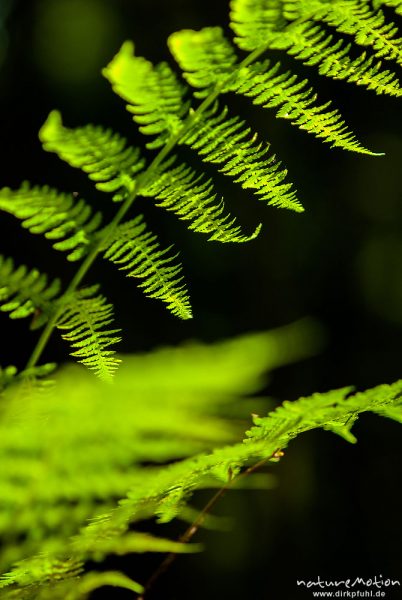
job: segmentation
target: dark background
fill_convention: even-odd
[[[207,243],[203,236],[192,234],[172,216],[137,202],[164,242],[179,247],[190,289],[195,317],[191,322],[178,322],[155,302],[148,300],[104,262],[94,267],[88,281],[102,280],[104,291],[115,304],[118,322],[125,328],[123,351],[137,351],[194,338],[210,341],[248,331],[269,329],[309,315],[319,320],[326,333],[326,344],[319,356],[277,371],[268,392],[281,400],[352,384],[361,389],[401,377],[402,307],[402,218],[401,185],[402,133],[401,102],[337,82],[318,80],[313,71],[304,71],[313,82],[319,82],[322,101],[333,98],[360,140],[373,150],[386,152],[386,157],[369,157],[330,149],[315,139],[243,101],[229,99],[230,105],[253,124],[287,166],[307,212],[300,215],[266,206],[221,177],[218,181],[228,206],[248,231],[262,221],[264,230],[256,242],[235,246]],[[353,447],[326,432],[309,433],[289,447],[285,460],[275,468],[279,485],[274,491],[233,492],[222,500],[215,512],[233,516],[236,521],[231,533],[200,533],[208,548],[204,555],[180,558],[155,591],[154,598],[200,600],[206,598],[295,600],[312,596],[296,587],[296,579],[335,578],[382,575],[402,579],[400,497],[401,432],[399,424],[364,415],[355,430],[360,443]],[[113,214],[105,196],[95,191],[85,176],[42,150],[36,134],[51,109],[60,108],[68,127],[94,122],[115,128],[132,141],[141,143],[128,113],[100,73],[125,39],[134,39],[138,53],[154,61],[170,60],[165,40],[175,29],[227,24],[227,3],[221,0],[113,0],[0,0],[0,87],[2,150],[1,185],[17,187],[23,179],[79,193]],[[24,263],[69,278],[75,269],[50,249],[45,240],[33,238],[8,215],[2,215],[0,252]],[[36,339],[23,322],[10,323],[5,316],[1,320],[0,364],[24,365]],[[142,582],[160,559],[153,557],[144,562],[128,561],[128,573]],[[43,360],[65,360],[66,348],[55,338],[48,346]],[[170,526],[165,533],[178,536],[179,529]],[[206,495],[195,500],[201,507]],[[402,597],[400,592],[386,598]]]

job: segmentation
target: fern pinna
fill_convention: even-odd
[[[105,192],[120,206],[111,222],[101,227],[101,214],[77,196],[26,184],[17,190],[0,190],[0,208],[16,216],[33,233],[41,233],[54,242],[54,248],[67,251],[68,261],[82,261],[76,275],[55,303],[41,311],[46,298],[26,298],[41,314],[42,335],[28,365],[35,366],[50,335],[81,283],[96,258],[101,254],[141,281],[140,286],[148,296],[162,300],[172,313],[182,318],[191,318],[191,308],[180,265],[161,248],[155,234],[147,233],[146,216],[130,216],[133,202],[139,195],[148,198],[161,208],[172,212],[192,230],[206,234],[211,241],[240,243],[252,240],[260,232],[260,224],[252,233],[245,233],[226,209],[211,179],[204,176],[201,167],[188,166],[181,158],[180,147],[185,146],[266,203],[298,212],[304,210],[285,169],[270,148],[247,123],[221,104],[221,96],[234,93],[250,98],[254,104],[274,110],[276,116],[336,147],[369,155],[375,153],[365,148],[355,137],[330,101],[321,100],[309,82],[270,58],[270,51],[283,51],[310,67],[316,67],[321,75],[365,86],[379,94],[401,96],[401,89],[397,77],[388,67],[392,61],[401,64],[401,45],[396,27],[385,19],[381,5],[400,10],[399,2],[377,2],[372,6],[364,0],[232,0],[230,13],[231,25],[235,35],[233,44],[220,27],[208,27],[199,31],[183,30],[169,36],[169,47],[182,72],[182,79],[167,62],[156,65],[137,55],[132,42],[126,42],[103,72],[117,94],[122,97],[146,141],[147,150],[156,153],[149,160],[140,148],[130,146],[120,135],[99,126],[87,126],[71,129],[64,126],[59,112],[52,112],[39,133],[44,148],[88,174],[98,190]],[[93,331],[86,364],[108,379],[116,366],[109,361],[116,338],[112,335],[105,351],[106,334],[97,326]],[[89,326],[85,319],[80,323],[84,329]],[[77,311],[76,318],[82,319],[83,312]],[[247,55],[239,56],[236,46]],[[21,287],[29,288],[21,278]],[[20,297],[16,289],[14,303]],[[81,340],[84,349],[88,337]]]
[[[120,363],[113,350],[121,332],[113,323],[113,307],[95,285],[81,286],[96,258],[103,257],[135,280],[147,296],[162,301],[173,315],[187,320],[193,315],[177,252],[160,246],[157,235],[148,228],[147,217],[132,210],[138,196],[173,214],[191,230],[205,235],[209,241],[243,243],[255,239],[262,225],[245,232],[220,197],[214,179],[203,174],[203,161],[267,204],[299,213],[304,209],[281,161],[254,128],[228,108],[231,94],[240,95],[333,147],[368,155],[377,155],[358,141],[333,103],[321,98],[307,78],[309,68],[316,68],[320,75],[399,98],[402,92],[392,64],[402,65],[402,40],[390,16],[392,11],[402,15],[402,1],[391,0],[232,0],[229,8],[233,42],[220,27],[178,31],[167,42],[179,70],[164,62],[156,66],[136,54],[133,42],[126,42],[102,73],[122,99],[144,139],[145,148],[131,147],[121,135],[99,126],[66,127],[58,111],[51,112],[39,134],[44,148],[88,175],[97,190],[108,195],[117,208],[111,222],[78,195],[24,183],[18,190],[0,189],[0,209],[16,217],[32,234],[42,234],[72,262],[80,263],[75,275],[67,286],[31,266],[15,265],[12,259],[0,256],[0,309],[12,318],[30,317],[32,328],[44,328],[23,373],[10,367],[0,370],[0,391],[5,409],[1,427],[0,447],[5,458],[2,473],[4,517],[0,526],[8,545],[3,558],[2,598],[85,598],[100,585],[116,585],[141,594],[144,586],[118,572],[90,572],[79,578],[85,562],[102,560],[105,555],[150,551],[192,552],[198,548],[130,530],[137,521],[156,516],[162,521],[188,516],[188,500],[195,489],[229,483],[248,465],[260,459],[276,461],[293,437],[312,428],[324,428],[354,442],[350,429],[361,412],[369,411],[401,421],[401,382],[354,395],[347,388],[285,404],[267,417],[257,417],[243,442],[236,441],[237,425],[217,415],[235,389],[255,389],[263,369],[288,360],[289,348],[278,357],[280,333],[272,344],[264,338],[242,340],[243,360],[230,368],[237,375],[232,383],[214,369],[238,347],[229,344],[208,363],[201,386],[194,369],[204,357],[193,348],[191,367],[176,374],[176,385],[155,366],[148,371],[147,387],[138,375],[148,366],[128,359],[114,379],[114,402],[110,407],[110,382]],[[53,365],[36,366],[54,329],[72,346],[72,355],[102,379],[102,383],[77,370],[56,377],[57,393],[39,386],[26,393],[32,381],[49,374]],[[306,78],[281,63],[281,52],[306,66]],[[38,503],[32,512],[31,495],[22,493],[29,488]],[[188,383],[184,391],[176,387],[182,378]],[[174,460],[168,469],[155,465]],[[175,371],[167,353],[162,358]],[[53,466],[51,482],[47,476]]]

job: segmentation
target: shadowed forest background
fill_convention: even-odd
[[[181,322],[149,300],[105,263],[96,264],[87,281],[103,281],[103,289],[116,308],[117,324],[125,330],[121,351],[136,352],[191,339],[211,341],[245,332],[270,329],[310,315],[323,326],[324,344],[318,356],[277,371],[266,393],[279,401],[351,384],[362,389],[402,377],[402,137],[401,100],[379,98],[370,92],[321,78],[321,101],[333,99],[361,142],[372,150],[387,154],[383,157],[370,157],[334,150],[245,101],[229,98],[230,105],[251,122],[287,167],[306,211],[300,215],[268,207],[223,178],[218,181],[228,207],[250,233],[260,221],[264,227],[258,239],[246,245],[217,245],[191,233],[171,215],[159,212],[142,198],[135,209],[143,211],[166,247],[174,241],[184,267],[192,299],[194,320]],[[401,431],[397,423],[363,415],[355,430],[359,444],[352,446],[326,432],[315,432],[301,437],[288,449],[285,459],[272,469],[278,479],[275,490],[232,491],[217,505],[216,513],[234,518],[230,532],[200,532],[198,539],[206,544],[205,554],[179,558],[155,591],[155,598],[200,600],[204,598],[297,600],[311,595],[296,588],[296,579],[315,579],[318,575],[336,578],[382,575],[401,579]],[[79,194],[113,214],[115,210],[84,176],[41,149],[37,133],[52,108],[61,110],[67,127],[93,123],[111,127],[135,143],[141,143],[131,118],[100,72],[126,39],[134,40],[137,53],[154,61],[171,60],[165,38],[176,29],[228,24],[227,1],[197,0],[0,0],[0,85],[2,152],[1,186],[17,187],[24,179]],[[48,272],[70,278],[76,269],[50,250],[47,242],[24,232],[12,217],[2,214],[0,252],[28,265],[45,265]],[[22,323],[1,319],[0,364],[24,366],[37,336]],[[154,556],[127,563],[128,572],[135,578],[143,580],[161,560]],[[69,349],[55,337],[46,349],[44,360],[65,361]],[[182,530],[176,525],[168,525],[166,534],[178,536]],[[297,67],[314,83],[314,71]],[[196,504],[201,508],[209,493],[198,495]]]

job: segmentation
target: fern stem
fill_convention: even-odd
[[[281,456],[281,449],[278,448],[269,456],[262,459],[248,468],[237,476],[231,479],[218,490],[207,502],[193,522],[180,537],[178,543],[189,543],[202,525],[207,515],[220,499],[232,485],[247,476],[251,474],[263,466],[271,459],[275,457]],[[144,600],[147,594],[157,581],[171,566],[177,557],[177,553],[171,551],[160,564],[148,580],[144,587],[144,591],[138,600]]]
[[[193,125],[196,120],[209,108],[221,93],[223,87],[227,85],[237,72],[233,72],[224,82],[217,84],[215,88],[196,109],[190,112],[182,127],[166,144],[155,157],[143,174],[139,176],[135,189],[131,196],[126,199],[106,229],[105,235],[99,240],[82,263],[66,289],[63,297],[66,298],[75,291],[93,264],[114,227],[120,223],[133,204],[140,191],[149,181],[156,170]],[[48,321],[26,365],[26,369],[33,368],[38,362],[63,311],[64,304],[62,300],[59,307]],[[238,69],[244,68],[259,58],[270,46],[267,45],[253,51],[239,63]]]

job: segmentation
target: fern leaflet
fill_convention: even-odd
[[[96,182],[96,188],[102,191],[114,193],[113,200],[122,201],[135,189],[135,176],[144,169],[145,161],[140,156],[140,151],[136,148],[128,147],[125,139],[109,130],[90,125],[75,129],[69,129],[63,126],[61,116],[58,111],[53,111],[42,127],[39,135],[45,150],[55,153],[73,167],[77,167],[88,173],[90,178]]]
[[[231,20],[231,26],[236,35],[235,41],[241,50],[251,51],[266,46],[270,38],[271,34],[283,29],[286,24],[284,16],[284,4],[282,0],[232,0],[230,16]]]
[[[287,174],[287,170],[280,170],[280,163],[276,161],[275,156],[267,157],[269,145],[261,143],[256,144],[256,134],[250,135],[251,129],[246,127],[245,122],[237,117],[227,118],[228,112],[226,107],[217,116],[213,116],[217,109],[217,106],[183,137],[180,143],[184,143],[198,152],[204,162],[222,165],[219,171],[226,175],[233,177],[235,182],[241,183],[243,188],[255,190],[254,193],[269,204],[299,212],[304,210],[291,188],[292,184],[282,183]]]
[[[67,256],[68,260],[73,261],[80,260],[87,252],[94,235],[101,223],[102,217],[100,212],[92,213],[92,209],[81,199],[77,200],[73,195],[61,193],[47,186],[41,187],[30,187],[29,183],[24,183],[18,191],[7,188],[0,189],[0,209],[5,211],[22,220],[22,225],[34,234],[44,234],[49,240],[60,240],[53,244],[54,249],[70,252]]]
[[[199,175],[184,163],[177,167],[169,170],[163,170],[150,185],[141,190],[141,195],[154,197],[158,201],[156,205],[175,213],[180,220],[191,221],[188,229],[209,235],[209,241],[230,242],[247,242],[258,236],[261,226],[260,224],[250,236],[245,236],[241,231],[240,227],[235,225],[236,219],[227,214],[222,216],[224,209],[223,200],[216,202],[216,194],[213,190],[213,182]]]
[[[188,296],[181,274],[181,264],[176,265],[172,262],[175,258],[167,255],[170,249],[161,250],[156,236],[147,230],[142,214],[134,219],[119,225],[108,239],[107,246],[104,256],[123,270],[128,271],[127,276],[144,280],[139,286],[148,297],[158,299],[164,302],[172,313],[182,319],[192,318],[192,314]]]
[[[60,290],[60,279],[55,279],[48,285],[48,277],[35,269],[29,270],[24,266],[20,266],[15,270],[12,258],[6,258],[0,255],[0,310],[9,313],[9,317],[13,319],[24,318],[33,315],[32,328],[40,327],[47,320],[48,316],[52,311],[52,302],[58,297]]]
[[[379,155],[364,148],[347,128],[340,114],[337,109],[329,110],[331,102],[320,105],[316,104],[317,93],[309,85],[307,80],[300,80],[290,71],[280,72],[281,64],[277,63],[271,67],[269,61],[254,64],[241,70],[237,81],[230,86],[231,91],[253,98],[254,104],[261,105],[265,108],[278,108],[276,116],[284,119],[326,142],[330,143],[332,147],[339,147],[346,150],[372,155]]]
[[[113,308],[111,304],[107,304],[103,296],[94,296],[97,290],[97,285],[79,291],[72,295],[71,299],[63,305],[63,313],[56,323],[57,328],[68,333],[62,333],[62,338],[69,342],[74,350],[71,354],[103,380],[110,380],[121,361],[114,356],[115,352],[108,348],[113,344],[119,342],[121,338],[114,335],[121,331],[117,329],[103,329],[113,322]]]
[[[104,76],[108,79],[116,93],[129,103],[126,108],[134,115],[134,119],[140,126],[140,131],[147,135],[157,135],[156,139],[148,143],[146,147],[155,149],[164,145],[171,136],[176,134],[182,128],[182,120],[188,111],[188,104],[183,101],[185,90],[184,86],[179,83],[175,75],[167,63],[162,63],[154,67],[148,60],[134,55],[134,43],[126,42],[111,62],[103,71]]]
[[[174,57],[183,71],[184,77],[191,86],[197,88],[195,96],[201,98],[206,97],[217,84],[224,85],[235,72],[235,67],[237,63],[237,57],[232,46],[225,37],[220,27],[206,27],[199,31],[185,30],[173,33],[168,40],[169,47]]]

